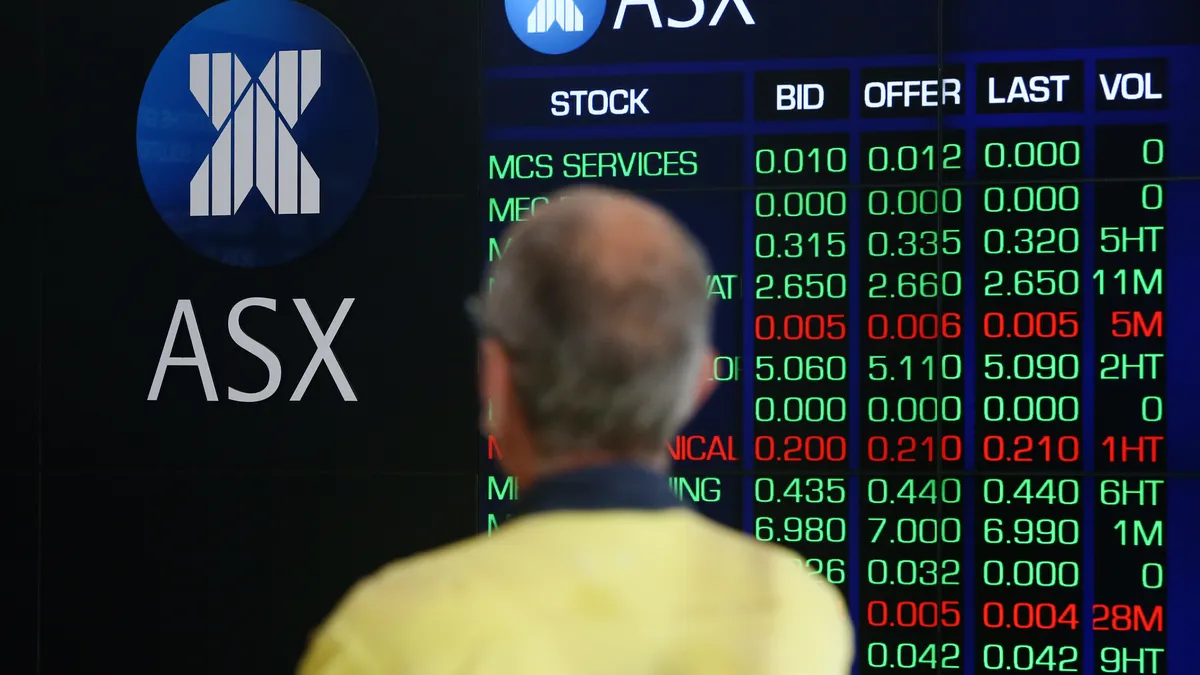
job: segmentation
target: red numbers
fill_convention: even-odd
[[[1080,439],[1076,436],[1042,436],[1038,437],[1021,435],[1006,440],[1003,436],[990,435],[984,437],[982,445],[983,460],[991,462],[1060,462],[1067,463],[1080,461]]]
[[[778,445],[774,436],[757,436],[755,440],[755,458],[759,461],[820,462],[841,462],[847,460],[847,439],[843,436],[786,436],[782,438],[782,443]]]
[[[943,314],[932,313],[926,314],[901,314],[893,318],[883,314],[872,314],[867,317],[867,330],[869,339],[878,340],[890,339],[913,340],[955,339],[962,336],[962,320],[960,314],[951,312]]]
[[[1159,457],[1160,443],[1165,443],[1165,436],[1107,436],[1101,442],[1102,447],[1106,450],[1109,462],[1116,463],[1134,463],[1157,462]]]
[[[1143,311],[1115,311],[1111,313],[1112,336],[1118,338],[1163,337],[1163,311],[1152,312],[1148,321]]]
[[[772,315],[758,315],[755,320],[755,338],[760,341],[783,340],[841,340],[846,338],[847,326],[844,313],[831,315],[788,315],[778,318]]]
[[[1008,606],[999,602],[988,602],[983,605],[982,612],[983,625],[988,628],[1002,628],[1048,630],[1064,626],[1076,630],[1079,625],[1076,606],[1072,604],[1060,609],[1052,603],[1037,603],[1019,602]]]
[[[947,435],[940,438],[929,436],[924,437],[902,436],[892,440],[884,436],[872,436],[867,439],[867,459],[872,462],[891,462],[910,463],[922,461],[932,463],[940,460],[951,462],[962,460],[962,436]]]
[[[889,603],[882,601],[870,601],[867,606],[867,623],[873,627],[937,628],[942,627],[949,628],[958,627],[961,623],[961,614],[958,601],[926,602],[900,601],[890,608]]]
[[[1163,609],[1161,605],[1154,606],[1148,610],[1142,606],[1132,605],[1116,605],[1094,604],[1093,609],[1093,615],[1092,626],[1094,631],[1137,632],[1162,632],[1164,628]]]
[[[983,315],[983,335],[988,338],[1073,338],[1079,335],[1079,320],[1075,311],[1063,312],[1017,312],[1009,316],[999,312],[988,312]]]

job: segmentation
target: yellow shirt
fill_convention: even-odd
[[[494,532],[390,565],[357,585],[315,635],[299,669],[300,675],[848,675],[853,657],[852,627],[839,591],[805,570],[791,551],[751,539],[682,507],[659,510],[551,511],[516,518]]]

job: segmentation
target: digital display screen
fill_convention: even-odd
[[[856,672],[1193,673],[1200,659],[1199,587],[1187,560],[1200,549],[1186,533],[1200,510],[1200,397],[1191,385],[1200,374],[1200,324],[1193,306],[1200,276],[1200,8],[1176,0],[962,3],[850,1],[812,5],[785,0],[511,0],[489,3],[485,16],[481,256],[503,257],[505,226],[528,216],[559,186],[589,181],[637,191],[673,211],[704,242],[714,266],[709,291],[717,305],[715,397],[668,448],[676,463],[671,485],[682,499],[718,521],[794,550],[809,574],[821,574],[844,593],[857,630]],[[497,527],[520,488],[495,469],[496,442],[481,443],[481,532]]]

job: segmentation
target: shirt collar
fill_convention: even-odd
[[[572,471],[543,479],[523,495],[516,504],[512,516],[518,516],[547,511],[628,509],[639,510],[658,510],[683,507],[684,503],[670,490],[667,476],[634,464],[612,464]]]

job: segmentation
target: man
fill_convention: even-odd
[[[500,443],[504,470],[517,479],[522,493],[518,514],[494,533],[393,564],[357,586],[317,634],[299,670],[303,675],[847,675],[852,661],[852,629],[839,592],[806,572],[789,550],[757,542],[686,509],[668,488],[666,442],[685,424],[710,393],[712,307],[707,294],[708,262],[695,241],[667,212],[633,195],[591,187],[560,192],[531,219],[510,228],[511,246],[489,272],[495,283],[475,309],[480,331],[480,391],[487,429]]]

